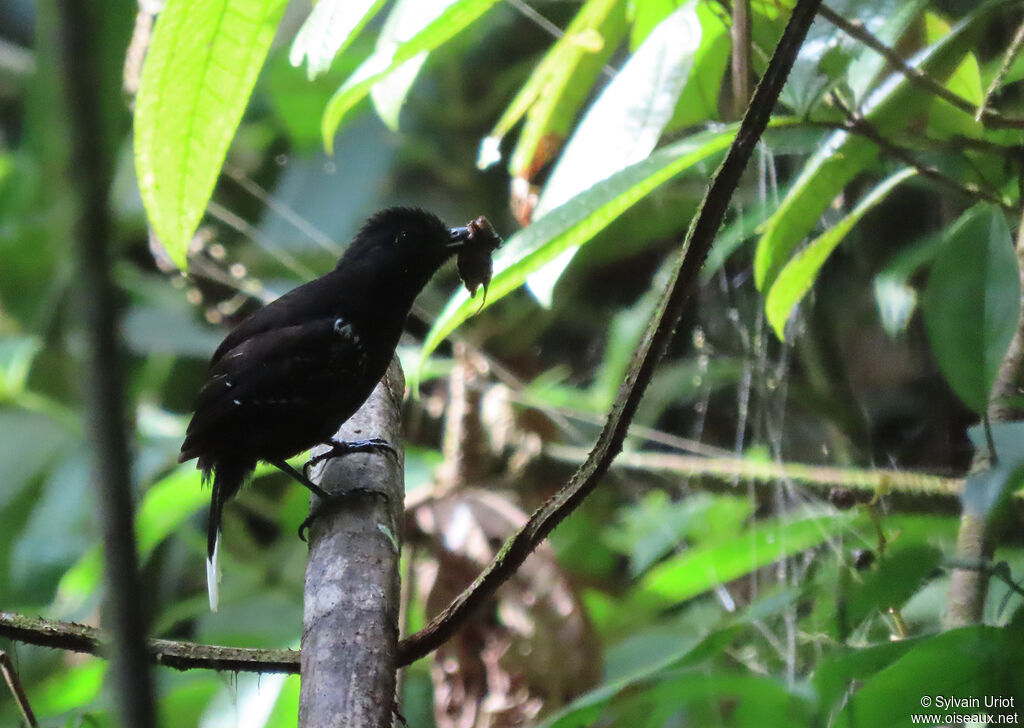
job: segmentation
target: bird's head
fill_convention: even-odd
[[[448,228],[437,216],[417,208],[393,207],[378,212],[367,220],[339,262],[338,267],[359,260],[372,260],[395,270],[401,270],[423,278],[423,283],[450,257],[460,251],[471,235],[470,228]]]

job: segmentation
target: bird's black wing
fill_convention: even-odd
[[[366,399],[359,385],[366,380],[366,352],[359,333],[342,318],[321,318],[300,324],[271,329],[249,336],[216,358],[196,402],[195,411],[179,456],[180,462],[228,447],[263,454],[276,451],[297,439],[302,440],[307,429],[314,440],[304,445],[309,448],[318,441],[314,432],[324,418],[345,420]]]
[[[244,342],[265,332],[304,324],[310,321],[328,317],[332,309],[337,307],[337,299],[344,294],[345,281],[333,272],[297,287],[255,312],[235,327],[223,340],[211,358],[211,367],[217,364],[224,355],[240,346]]]

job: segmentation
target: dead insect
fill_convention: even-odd
[[[487,291],[492,275],[492,252],[499,247],[503,242],[485,217],[480,216],[467,225],[469,234],[466,243],[460,251],[457,260],[458,273],[471,297],[475,297],[476,290],[482,285],[484,292],[481,307],[485,304]]]

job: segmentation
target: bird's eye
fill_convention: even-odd
[[[395,243],[398,245],[402,245],[406,244],[409,238],[409,234],[407,230],[402,230],[398,232],[395,238]]]

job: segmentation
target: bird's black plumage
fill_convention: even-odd
[[[370,217],[332,271],[293,290],[253,314],[227,335],[212,357],[206,382],[200,391],[179,457],[181,463],[196,457],[205,479],[213,478],[208,547],[212,607],[216,608],[216,555],[223,503],[234,496],[260,460],[281,466],[286,459],[330,439],[340,425],[362,405],[387,370],[414,299],[439,267],[470,238],[469,228],[448,229],[436,216],[418,209],[390,208]]]

